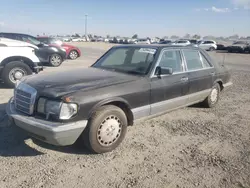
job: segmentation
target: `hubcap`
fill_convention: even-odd
[[[78,55],[76,51],[71,51],[70,53],[70,57],[71,59],[75,59],[79,56]]]
[[[61,62],[61,57],[57,55],[53,55],[51,58],[51,63],[54,65],[59,65]]]
[[[21,79],[22,77],[26,75],[26,74],[25,70],[24,70],[20,68],[14,68],[10,71],[9,76],[9,80],[10,78],[11,82],[15,83],[16,81]]]
[[[217,101],[218,97],[218,90],[214,88],[213,90],[212,88],[211,95],[211,102],[214,103]]]
[[[109,146],[116,142],[119,137],[120,137],[122,126],[119,118],[113,115],[109,116],[101,123],[101,124],[98,129],[97,135],[98,141],[101,145],[105,146]]]

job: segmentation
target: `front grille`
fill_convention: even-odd
[[[15,102],[15,107],[17,110],[29,115],[32,115],[34,110],[34,106],[37,92],[35,89],[30,86],[26,84],[20,83],[15,89],[15,97],[14,95]]]

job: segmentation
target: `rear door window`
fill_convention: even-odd
[[[195,50],[183,50],[183,52],[186,62],[188,71],[191,71],[201,69],[203,68],[202,62],[200,58],[199,52]]]
[[[164,52],[163,53],[160,60],[159,65],[159,66],[163,67],[172,68],[174,74],[175,73],[181,72],[183,71],[182,68],[182,61],[181,57],[180,52],[179,50],[168,50]]]

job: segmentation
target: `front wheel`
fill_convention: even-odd
[[[210,51],[214,51],[216,49],[214,47],[210,47],[209,50]]]
[[[86,147],[95,153],[102,153],[109,152],[113,150],[118,147],[118,146],[123,140],[126,134],[128,121],[127,123],[127,118],[123,110],[115,106],[111,105],[107,105],[99,108],[92,116],[89,121],[88,125],[82,135],[83,140]]]
[[[57,54],[54,54],[50,56],[49,62],[51,66],[56,67],[60,66],[61,65],[63,61],[61,56]]]
[[[27,75],[31,75],[32,73],[32,71],[30,67],[24,63],[20,61],[14,61],[9,63],[4,67],[2,75],[2,79],[4,83],[6,86],[11,88],[15,87],[15,83],[23,77]]]
[[[204,106],[210,108],[214,107],[217,103],[219,99],[220,93],[220,86],[217,82],[212,88],[212,89],[209,95],[203,102]]]

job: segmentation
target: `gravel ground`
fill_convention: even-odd
[[[228,188],[233,187],[250,188],[250,73],[250,55],[228,54],[225,63],[232,68],[232,78],[234,85],[222,94],[219,104],[214,109],[207,109],[196,106],[189,107],[171,112],[153,119],[137,122],[134,127],[129,127],[126,137],[121,146],[112,152],[100,155],[93,155],[84,149],[80,149],[75,146],[65,147],[56,147],[31,139],[19,129],[7,123],[4,108],[5,104],[12,95],[13,90],[1,88],[0,99],[0,152],[0,164],[1,168],[0,179],[0,187],[81,187],[144,187],[156,188],[163,187],[187,187]],[[84,52],[83,57],[78,60],[65,62],[60,68],[47,68],[43,74],[50,71],[63,71],[70,68],[87,66],[101,54],[105,47],[99,47],[95,49],[86,47],[80,47]],[[223,59],[224,53],[212,53],[213,57]]]

